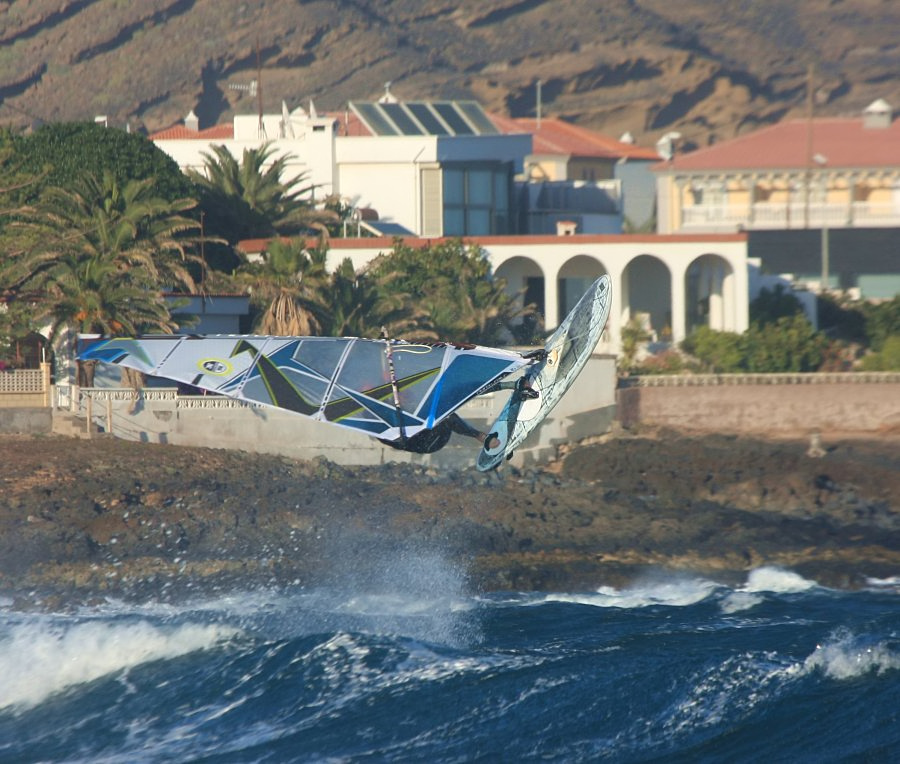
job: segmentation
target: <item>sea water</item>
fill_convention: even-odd
[[[573,593],[468,594],[464,572],[434,554],[392,563],[389,574],[312,589],[293,587],[247,591],[175,605],[108,603],[64,613],[21,612],[0,600],[0,762],[442,762],[613,761],[756,762],[900,761],[900,580],[872,580],[866,591],[831,591],[784,569],[756,569],[741,587],[728,588],[702,578],[659,574],[625,588]]]

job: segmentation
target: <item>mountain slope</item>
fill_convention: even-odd
[[[514,116],[534,114],[539,79],[543,112],[617,135],[628,129],[641,143],[652,143],[667,130],[681,130],[687,144],[702,145],[790,115],[804,115],[807,66],[815,64],[817,114],[854,114],[879,96],[900,107],[900,3],[887,0],[638,0],[254,0],[239,3],[217,0],[18,0],[0,3],[0,125],[22,126],[40,121],[87,119],[106,114],[112,123],[152,131],[176,123],[193,107],[204,126],[255,110],[258,102],[244,88],[261,73],[264,109],[277,112],[283,99],[291,108],[312,97],[318,109],[344,109],[348,100],[377,99],[388,80],[398,98],[476,98],[489,109]]]

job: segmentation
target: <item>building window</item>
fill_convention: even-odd
[[[506,234],[511,233],[510,196],[511,170],[509,163],[481,163],[476,165],[444,165],[443,170],[443,198],[444,236],[450,236]]]

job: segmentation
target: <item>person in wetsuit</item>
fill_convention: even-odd
[[[399,450],[425,454],[433,453],[443,448],[449,441],[453,433],[475,438],[484,445],[487,438],[496,439],[496,434],[489,435],[474,428],[457,414],[453,412],[430,429],[421,430],[411,437],[393,441],[378,439],[383,443]],[[500,382],[486,392],[490,392],[500,389],[513,389],[515,394],[525,399],[538,398],[538,393],[531,388],[527,377],[524,376],[512,382]]]
[[[381,440],[385,444],[397,449],[417,453],[427,454],[436,452],[446,445],[454,432],[458,434],[475,438],[483,443],[487,435],[473,427],[455,413],[451,414],[430,429],[425,429],[406,439],[393,441]]]

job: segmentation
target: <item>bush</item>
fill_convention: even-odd
[[[634,369],[636,373],[645,375],[656,374],[678,374],[684,371],[688,368],[684,358],[677,350],[670,348],[656,354],[648,356],[640,363]]]
[[[870,353],[862,359],[862,367],[864,371],[900,371],[900,333],[886,338],[880,351]]]
[[[729,332],[721,332],[713,330],[706,326],[701,326],[682,342],[681,348],[700,362],[703,371],[714,373],[733,373],[743,371],[743,350],[741,346],[741,335]]]
[[[763,288],[759,294],[749,305],[749,316],[752,323],[763,325],[777,322],[781,318],[803,314],[803,306],[794,294],[787,292],[782,284],[777,284],[773,290]]]
[[[699,328],[682,343],[682,350],[697,358],[707,372],[722,373],[737,373],[742,372],[761,373],[806,372],[816,371],[822,365],[829,343],[823,334],[815,331],[807,319],[801,314],[776,319],[775,323],[755,324],[743,335],[716,331],[704,326]]]

